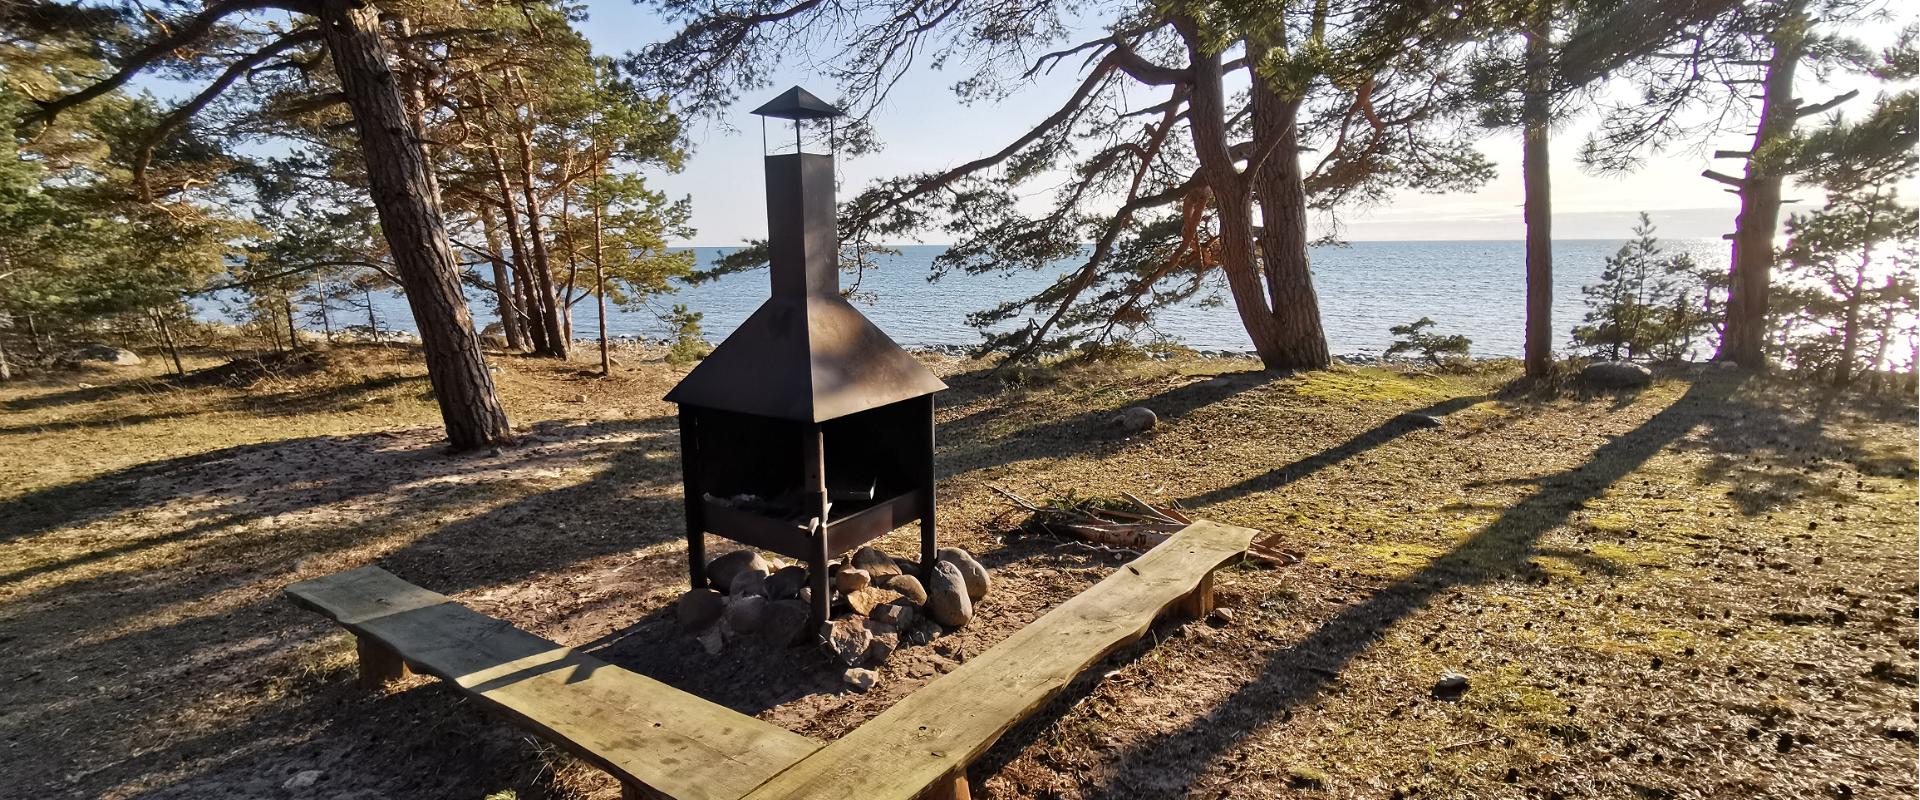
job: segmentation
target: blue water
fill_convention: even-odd
[[[1438,332],[1467,334],[1475,356],[1519,356],[1524,314],[1523,243],[1519,241],[1362,242],[1313,249],[1314,278],[1331,350],[1340,354],[1379,353],[1392,341],[1387,328],[1426,316],[1435,319]],[[881,257],[879,266],[861,278],[862,311],[903,345],[974,344],[980,335],[964,323],[968,313],[1035,292],[1075,262],[1063,262],[1044,272],[1018,271],[1009,274],[949,275],[936,283],[927,281],[932,261],[942,246],[902,246],[900,255]],[[658,315],[677,302],[703,313],[702,327],[710,341],[719,342],[750,314],[769,293],[765,269],[731,276],[652,300],[650,309],[616,309],[609,316],[609,332],[616,336],[658,338],[668,334]],[[1216,278],[1214,290],[1183,306],[1162,311],[1153,325],[1156,332],[1197,349],[1244,350],[1252,348],[1229,301],[1210,305],[1201,301],[1210,294],[1226,299],[1224,282]],[[1585,311],[1581,286],[1597,282],[1605,257],[1618,249],[1622,241],[1570,240],[1555,242],[1554,326],[1562,343]],[[1663,241],[1669,250],[1689,252],[1702,266],[1726,263],[1727,245],[1717,240]],[[375,296],[383,328],[413,330],[403,298]],[[590,298],[575,306],[575,338],[594,337],[597,317]],[[495,318],[490,294],[469,290],[476,323],[483,326]],[[694,248],[703,267],[728,249]],[[334,319],[358,321],[358,315],[347,313]]]

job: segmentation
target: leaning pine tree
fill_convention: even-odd
[[[296,61],[302,48],[319,42],[334,66],[340,96],[351,111],[367,171],[368,188],[422,339],[429,375],[451,444],[457,448],[477,447],[509,438],[511,431],[490,376],[459,285],[457,268],[439,203],[439,191],[417,132],[410,120],[383,36],[380,9],[354,0],[220,0],[196,12],[168,15],[151,10],[129,11],[121,22],[135,37],[130,41],[102,41],[103,49],[125,51],[113,73],[91,85],[60,97],[41,101],[22,121],[29,130],[45,124],[60,114],[114,91],[145,70],[208,76],[206,86],[162,120],[145,143],[141,159],[247,76]],[[274,10],[295,16],[292,26],[266,22],[251,13]]]
[[[843,146],[855,152],[873,142],[864,120],[918,56],[976,67],[955,89],[963,102],[990,102],[1033,85],[1052,71],[1078,64],[1078,82],[1059,108],[995,151],[949,169],[882,180],[842,205],[840,239],[857,251],[909,233],[940,227],[957,242],[936,260],[934,275],[1045,268],[1067,259],[1073,266],[1036,295],[975,313],[971,322],[989,333],[985,346],[1018,358],[1106,340],[1152,324],[1157,309],[1224,286],[1259,357],[1269,368],[1320,368],[1330,361],[1308,258],[1308,217],[1344,204],[1377,202],[1396,189],[1441,190],[1477,186],[1491,169],[1454,123],[1461,17],[1427,13],[1392,2],[1174,2],[1115,10],[1100,35],[1074,42],[1066,34],[1098,20],[1066,17],[1077,9],[1045,0],[927,5],[911,0],[769,3],[762,0],[649,0],[666,17],[688,21],[673,38],[633,55],[625,66],[645,86],[671,93],[689,115],[716,114],[746,91],[767,87],[772,69],[789,53],[811,53],[835,80],[856,121]],[[1030,215],[1017,202],[1030,182],[1059,186],[1047,211]]]

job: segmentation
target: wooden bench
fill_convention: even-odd
[[[286,591],[298,602],[334,618],[358,637],[363,681],[377,685],[411,667],[442,677],[611,773],[636,797],[733,800],[967,798],[966,766],[1097,660],[1142,636],[1166,610],[1197,618],[1212,610],[1212,571],[1245,553],[1255,531],[1199,521],[953,671],[908,696],[872,720],[828,745],[814,741],[513,628],[371,566],[290,586]]]
[[[405,674],[406,667],[439,677],[617,777],[630,797],[663,797],[681,800],[734,800],[823,746],[818,742],[533,635],[370,566],[291,585],[285,590],[293,600],[339,622],[357,637],[363,681],[374,685]]]

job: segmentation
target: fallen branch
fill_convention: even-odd
[[[1034,515],[1024,526],[1037,532],[1074,539],[1105,549],[1144,551],[1163,543],[1173,534],[1192,524],[1194,519],[1176,506],[1155,505],[1130,492],[1120,492],[1128,507],[1119,507],[1114,501],[1097,498],[1080,499],[1071,496],[1040,506],[1005,488],[988,485],[1018,508]],[[1270,536],[1267,543],[1250,547],[1248,558],[1276,566],[1299,563],[1300,556],[1279,549]]]

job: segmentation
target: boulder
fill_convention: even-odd
[[[768,572],[754,569],[744,569],[735,574],[728,588],[728,594],[734,598],[749,596],[767,597],[769,593],[766,584],[768,577]]]
[[[1580,378],[1583,383],[1592,387],[1606,389],[1625,389],[1645,387],[1652,382],[1652,372],[1644,366],[1627,362],[1610,361],[1590,364],[1581,370]]]
[[[977,602],[986,595],[990,587],[990,576],[987,570],[965,550],[958,548],[942,548],[937,552],[940,561],[953,563],[964,579],[967,594],[971,602]]]
[[[946,627],[955,628],[965,625],[972,618],[973,608],[967,590],[966,580],[958,567],[952,562],[943,560],[937,565],[932,577],[925,609],[930,618]]]
[[[1109,422],[1111,426],[1128,435],[1145,432],[1156,426],[1159,420],[1156,413],[1144,406],[1134,406],[1122,410],[1110,418]]]
[[[75,348],[70,355],[76,360],[100,362],[117,366],[130,366],[142,364],[143,360],[132,351],[100,343],[83,343]]]
[[[858,548],[851,560],[851,566],[866,571],[871,579],[877,580],[885,576],[899,574],[900,569],[892,558],[883,552],[870,546]]]
[[[880,675],[874,670],[858,668],[849,668],[843,674],[843,680],[853,689],[858,692],[864,693],[870,690],[876,685]]]
[[[888,590],[869,586],[845,594],[844,598],[848,607],[854,612],[863,616],[869,616],[877,607],[891,602],[900,598],[900,594]]]
[[[870,621],[896,629],[906,629],[912,624],[915,614],[915,605],[908,602],[904,599],[877,607],[869,615]]]
[[[906,574],[901,574],[888,577],[880,583],[881,587],[898,593],[907,601],[915,605],[924,605],[927,600],[927,592],[917,577]]]
[[[806,588],[808,575],[805,567],[795,565],[783,567],[777,570],[765,579],[764,583],[766,595],[770,600],[784,600],[798,597],[802,589]]]
[[[725,599],[719,592],[710,588],[701,588],[683,593],[676,602],[676,613],[682,627],[687,630],[695,630],[706,627],[719,619],[725,608]]]
[[[759,629],[764,621],[768,603],[764,595],[738,595],[731,598],[726,607],[725,618],[727,626],[737,633],[750,633]]]
[[[899,645],[900,634],[890,631],[873,634],[865,659],[866,664],[876,666],[885,664],[891,657]]]
[[[867,588],[872,582],[872,577],[866,570],[857,568],[843,568],[835,574],[835,584],[837,589],[843,593],[850,594]]]
[[[865,657],[872,640],[872,634],[864,619],[853,618],[832,621],[829,627],[826,644],[826,648],[829,655],[845,665],[852,666],[859,664]]]
[[[763,614],[759,629],[756,634],[763,642],[776,647],[790,646],[803,634],[811,612],[807,604],[793,599],[781,599],[769,602]]]
[[[739,572],[750,569],[770,574],[769,564],[758,553],[751,550],[738,550],[718,557],[709,562],[705,570],[706,576],[714,587],[723,589],[731,587],[733,581]]]

